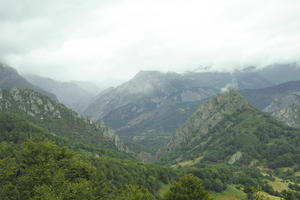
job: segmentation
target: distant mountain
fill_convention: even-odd
[[[156,149],[165,142],[173,131],[184,123],[188,116],[190,116],[195,108],[202,102],[218,93],[220,89],[226,87],[243,89],[244,88],[256,88],[268,86],[272,84],[254,72],[237,71],[233,73],[213,72],[202,72],[181,74],[173,73],[163,73],[156,71],[140,71],[134,78],[123,84],[115,88],[108,89],[102,92],[97,96],[96,100],[91,103],[85,111],[84,114],[94,120],[102,119],[116,130],[119,135],[127,140]]]
[[[109,148],[118,150],[126,153],[128,149],[114,132],[101,121],[93,122],[80,116],[80,115],[61,104],[51,99],[32,90],[15,88],[9,91],[2,89],[0,91],[0,112],[17,114],[38,125],[39,126],[44,128],[58,136],[68,138],[70,141],[89,145],[96,148]]]
[[[0,88],[9,89],[11,89],[15,87],[18,88],[25,88],[32,89],[36,91],[40,92],[40,93],[50,97],[51,98],[56,100],[56,96],[53,94],[49,92],[47,92],[36,86],[27,81],[27,80],[20,75],[19,74],[15,69],[5,64],[1,63],[0,64]]]
[[[98,94],[104,89],[106,88],[102,88],[102,89],[95,84],[91,82],[81,81],[70,81],[71,83],[75,83],[77,85],[81,88],[93,95],[94,95],[94,96]]]
[[[299,144],[300,138],[300,130],[289,127],[253,107],[238,93],[232,90],[228,90],[210,100],[206,103],[199,106],[195,112],[182,127],[176,130],[172,135],[170,140],[163,147],[158,154],[161,161],[176,163],[184,161],[189,161],[197,166],[208,164],[224,163],[242,165],[250,165],[266,166],[270,168],[290,167],[296,165],[300,166],[300,148]]]
[[[290,63],[286,64],[276,64],[270,65],[258,70],[255,70],[257,74],[258,74],[265,79],[275,84],[280,84],[286,82],[292,81],[296,81],[300,79],[300,65],[297,63]]]
[[[83,82],[61,82],[48,78],[42,77],[35,75],[26,75],[27,80],[31,82],[32,84],[36,85],[45,90],[55,94],[60,102],[64,104],[70,108],[80,113],[84,110],[93,98],[94,97],[98,94],[97,89],[97,87],[91,84]]]
[[[268,112],[272,112],[280,108],[293,103],[294,102],[300,100],[300,81],[291,81],[285,83],[269,87],[259,89],[245,90],[241,90],[241,94],[249,101],[249,103],[259,109],[264,110]]]
[[[300,128],[300,81],[292,81],[288,82],[274,86],[260,89],[250,90],[242,90],[241,93],[252,105],[263,111],[270,113],[274,117],[279,120],[284,122],[290,126]]]

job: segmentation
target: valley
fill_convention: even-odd
[[[11,79],[10,87],[0,84],[0,115],[0,157],[1,185],[0,194],[7,199],[16,199],[33,197],[37,199],[69,198],[76,199],[97,199],[101,196],[105,199],[160,199],[171,198],[173,187],[177,187],[185,178],[196,183],[201,178],[201,190],[208,190],[209,197],[217,200],[238,199],[246,200],[252,196],[259,199],[298,199],[300,190],[300,158],[299,101],[298,94],[300,90],[298,81],[294,80],[278,84],[267,81],[256,71],[241,71],[234,74],[222,73],[190,73],[182,75],[174,73],[142,72],[138,74],[131,80],[119,86],[100,92],[91,104],[87,105],[86,115],[77,113],[64,105],[62,99],[47,95],[54,91],[46,87],[41,87],[41,81],[36,87],[29,84],[24,89]],[[7,66],[2,66],[2,72],[15,74],[21,80],[27,81]],[[261,81],[258,85],[256,75]]]

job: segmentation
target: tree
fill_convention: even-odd
[[[198,178],[190,174],[188,174],[180,179],[180,180],[176,182],[171,186],[169,191],[165,194],[164,199],[165,200],[209,200],[211,199],[208,192],[204,189],[202,185],[202,181]]]
[[[244,189],[247,191],[245,191],[247,194],[247,200],[268,200],[270,199],[266,197],[257,189],[259,188],[251,187],[249,188]]]
[[[124,188],[114,193],[110,199],[117,200],[154,200],[154,198],[152,194],[145,188],[141,186],[133,185],[126,185]]]

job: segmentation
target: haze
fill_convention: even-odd
[[[222,1],[214,0],[209,1],[189,0],[154,0],[150,1],[142,0],[87,0],[83,1],[75,0],[1,0],[0,5],[0,60],[9,64],[18,69],[22,73],[32,73],[61,80],[127,80],[140,70],[153,70],[182,72],[195,69],[200,66],[211,66],[213,70],[230,70],[251,65],[260,66],[276,63],[299,62],[300,58],[300,0],[268,0],[264,1],[252,0],[243,1],[233,0]]]

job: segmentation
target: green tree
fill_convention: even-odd
[[[211,199],[208,192],[204,189],[202,185],[202,181],[198,178],[190,174],[188,174],[180,179],[180,180],[176,182],[171,186],[169,191],[165,194],[164,199],[165,200],[209,200]]]
[[[116,200],[153,200],[155,199],[151,193],[145,188],[141,186],[133,185],[126,185],[123,189],[119,190],[113,194],[111,198],[109,199]]]

